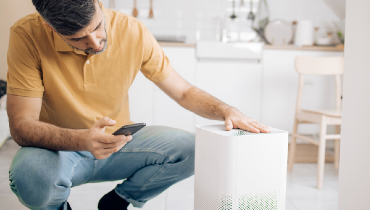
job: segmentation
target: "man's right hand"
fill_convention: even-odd
[[[105,132],[105,126],[114,126],[117,122],[107,117],[104,117],[94,123],[92,127],[87,131],[87,147],[88,151],[92,153],[97,159],[104,159],[108,157],[112,154],[119,151],[126,143],[132,139],[132,136],[116,135],[118,136],[107,134]]]

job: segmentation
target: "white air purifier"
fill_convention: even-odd
[[[287,161],[288,143],[288,132],[272,128],[270,133],[261,133],[257,134],[237,129],[225,131],[225,125],[208,125],[206,126],[197,126],[196,133],[195,162],[195,196],[194,200],[195,210],[285,210],[286,186]]]

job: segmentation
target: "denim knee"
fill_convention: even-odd
[[[20,201],[27,207],[32,208],[41,208],[49,204],[53,199],[54,192],[57,187],[57,181],[59,176],[59,172],[58,168],[59,164],[58,152],[43,149],[28,147],[23,147],[18,152],[14,158],[9,173],[10,187],[17,196]]]
[[[178,172],[181,177],[186,178],[194,174],[195,151],[195,135],[191,133],[185,132],[183,133],[179,133],[175,135],[173,139],[174,143],[174,149],[177,151],[175,152],[177,157],[181,157],[182,161],[182,167],[180,167]]]

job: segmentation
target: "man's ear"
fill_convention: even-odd
[[[44,22],[43,23],[44,25],[48,27],[53,31],[56,32],[48,23]]]

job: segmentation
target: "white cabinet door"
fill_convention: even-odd
[[[261,85],[262,67],[260,63],[252,63],[244,61],[224,60],[201,60],[197,62],[196,71],[196,86],[201,89],[209,93],[224,102],[238,109],[246,115],[260,122],[261,98]],[[202,125],[220,123],[225,123],[222,121],[209,120],[196,115],[196,125]]]
[[[154,94],[154,84],[149,80],[140,72],[139,72],[136,77],[132,85],[129,90],[129,101],[130,117],[131,121],[138,123],[143,122],[149,125],[153,125],[154,121],[153,117],[154,109],[154,100],[153,102]]]
[[[268,126],[286,130],[291,132],[293,126],[295,109],[298,86],[298,74],[295,70],[294,63],[294,58],[299,55],[300,51],[282,50],[264,50],[263,59],[263,85],[262,90],[263,94],[262,103],[262,123]]]
[[[189,131],[190,132],[195,132],[194,117],[193,113],[185,109],[178,104],[157,87],[155,87],[154,96],[154,125],[161,125],[173,127]],[[173,68],[187,81],[192,84],[194,84],[195,74],[195,49],[188,47],[162,47],[164,52],[169,59]]]
[[[276,50],[264,50],[263,59],[263,86],[262,90],[263,94],[262,105],[262,122],[269,126],[289,131],[291,133],[293,128],[298,86],[298,74],[295,69],[294,65],[294,61],[297,56],[343,56],[342,52],[307,51]],[[306,76],[302,101],[302,108],[311,109],[328,109],[336,107],[334,101],[335,82],[334,78],[327,76]],[[317,133],[319,128],[317,125],[302,124],[299,128],[299,132],[304,133]]]

